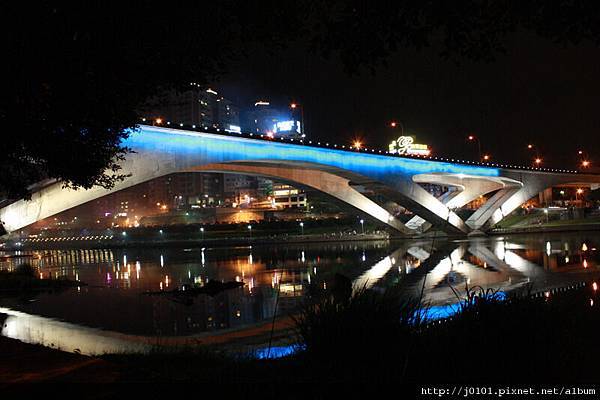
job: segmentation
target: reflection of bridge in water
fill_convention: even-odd
[[[507,292],[523,289],[526,284],[533,284],[533,291],[545,291],[573,285],[599,276],[596,247],[599,243],[574,237],[567,239],[540,238],[526,240],[512,239],[456,241],[410,241],[391,251],[368,244],[331,246],[325,254],[323,249],[303,246],[287,248],[277,255],[246,247],[227,250],[227,255],[204,249],[179,252],[186,256],[177,260],[174,254],[153,252],[148,259],[132,251],[93,250],[50,251],[1,261],[0,268],[8,268],[26,260],[39,267],[43,277],[80,279],[92,285],[53,295],[41,295],[36,302],[9,302],[1,300],[0,305],[9,316],[2,334],[30,342],[60,345],[67,349],[79,348],[82,352],[127,348],[129,342],[135,343],[134,349],[142,349],[149,339],[139,339],[159,328],[163,337],[181,336],[176,341],[229,329],[239,329],[272,319],[279,291],[278,315],[293,312],[312,286],[328,288],[335,273],[344,273],[353,280],[355,288],[366,287],[377,291],[397,284],[410,297],[419,297],[423,287],[423,302],[435,306],[452,305],[459,301],[451,288],[464,295],[466,285],[497,289]],[[169,289],[185,283],[205,284],[209,279],[246,281],[245,287],[220,294],[213,299],[203,295],[190,307],[138,294],[145,290]],[[135,319],[141,319],[139,332],[128,328]],[[92,326],[101,326],[106,330],[96,330]]]
[[[58,183],[42,184],[29,201],[18,200],[0,209],[0,221],[7,232],[15,231],[43,219],[114,192],[163,176],[178,172],[217,172],[259,175],[320,191],[349,205],[397,231],[407,235],[419,235],[434,226],[449,233],[464,234],[488,229],[528,200],[554,185],[570,184],[597,187],[600,182],[600,176],[553,169],[520,168],[512,165],[482,164],[459,160],[411,158],[383,154],[373,149],[358,150],[326,143],[268,140],[257,135],[227,135],[189,130],[142,126],[123,143],[134,150],[122,164],[123,173],[131,175],[111,191],[96,187],[89,190],[66,190]],[[456,210],[483,196],[490,197],[465,221],[456,214]],[[424,184],[445,186],[452,189],[437,198],[424,189]],[[413,218],[404,224],[392,212],[400,205],[414,214]]]

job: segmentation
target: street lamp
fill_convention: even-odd
[[[539,167],[541,165],[542,161],[542,159],[538,157],[538,159],[537,157],[534,161],[536,167],[537,166]]]
[[[200,231],[202,235],[202,240],[204,240],[204,227],[200,227]]]
[[[357,139],[353,142],[354,147],[358,150],[360,150],[360,149],[362,145],[361,141]]]
[[[251,225],[247,225],[249,226],[247,227],[249,231],[250,237],[252,237],[252,227]]]
[[[483,160],[485,161],[489,161],[491,157],[491,156],[487,154],[483,156]]]
[[[404,129],[403,124],[399,121],[391,121],[389,125],[391,128],[395,128],[399,125],[401,129],[401,136],[404,136]]]
[[[303,114],[304,107],[296,102],[292,102],[289,107],[293,110],[300,109],[300,118],[301,128],[300,132],[302,138],[306,136],[306,132],[304,120],[304,112]]]
[[[361,229],[362,229],[362,233],[364,236],[364,219],[360,219]]]
[[[303,236],[304,234],[304,223],[302,222],[300,222],[299,225],[301,228],[301,232]]]
[[[476,141],[478,145],[478,156],[479,156],[478,160],[481,161],[482,157],[481,147],[481,143],[478,137],[474,135],[469,135],[468,138],[468,140],[472,142]]]

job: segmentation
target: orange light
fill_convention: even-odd
[[[355,140],[353,144],[354,144],[354,146],[356,149],[360,149],[362,145],[362,144],[359,140]]]
[[[397,125],[398,124],[394,121],[390,123],[390,126],[393,128],[395,128]]]
[[[530,149],[534,148],[533,147],[533,145],[532,144],[528,144],[527,148]]]
[[[590,162],[586,160],[582,161],[582,166],[584,167],[588,167],[590,164]]]
[[[535,163],[539,165],[540,164],[542,163],[542,159],[540,158],[536,158],[535,161]]]
[[[156,118],[155,122],[156,124],[160,124],[164,121],[160,118]]]
[[[488,161],[491,157],[488,155],[484,155],[483,159],[486,161]]]
[[[297,104],[295,103],[291,103],[290,106],[293,110],[294,109],[297,107]]]

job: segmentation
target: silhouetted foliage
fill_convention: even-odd
[[[168,89],[181,89],[191,81],[206,84],[227,70],[229,62],[247,55],[247,49],[260,46],[273,50],[296,41],[310,43],[317,54],[341,58],[349,71],[356,72],[362,67],[373,68],[400,47],[438,46],[442,55],[455,59],[491,60],[496,52],[504,50],[503,40],[508,33],[521,29],[532,30],[563,45],[589,39],[597,43],[600,36],[600,4],[592,1],[491,1],[472,0],[453,2],[438,1],[428,2],[401,1],[389,2],[300,0],[295,2],[248,2],[226,1],[163,5],[159,7],[139,2],[85,2],[75,3],[47,2],[41,3],[15,2],[2,4],[4,51],[7,60],[0,111],[0,122],[4,132],[0,162],[0,193],[2,197],[15,198],[28,195],[28,186],[44,179],[57,179],[70,186],[88,188],[94,185],[110,187],[124,177],[118,164],[129,150],[119,144],[137,124],[136,111],[147,98]]]

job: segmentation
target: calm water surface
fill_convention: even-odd
[[[225,248],[90,250],[59,250],[1,253],[0,269],[11,269],[26,261],[38,268],[43,279],[64,277],[82,281],[89,285],[54,293],[46,293],[25,297],[0,297],[0,313],[13,315],[4,326],[1,334],[15,337],[39,328],[41,332],[50,332],[43,324],[63,324],[62,336],[73,333],[73,327],[92,328],[132,335],[187,336],[247,326],[272,319],[274,313],[284,315],[294,311],[306,294],[309,287],[327,290],[335,274],[340,273],[352,279],[356,288],[365,286],[379,289],[399,283],[408,296],[422,296],[424,302],[434,306],[453,304],[459,301],[451,288],[463,294],[466,285],[510,291],[521,290],[530,283],[536,291],[568,286],[600,277],[599,257],[600,233],[494,237],[457,241],[434,240],[365,242],[264,246]],[[244,281],[243,287],[224,292],[212,297],[202,294],[190,306],[175,302],[164,296],[147,296],[142,292],[174,289],[184,284],[204,284],[209,280]]]

